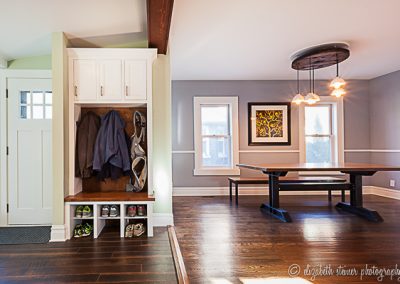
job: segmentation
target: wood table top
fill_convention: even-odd
[[[270,172],[278,172],[301,171],[330,171],[353,172],[366,172],[389,171],[400,171],[400,166],[393,166],[377,164],[361,163],[274,163],[270,164],[266,163],[264,164],[237,164],[238,167],[251,169],[255,170],[259,170],[265,173]]]

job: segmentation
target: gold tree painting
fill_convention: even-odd
[[[283,137],[283,110],[256,110],[256,137]]]
[[[290,103],[280,103],[276,102],[266,103],[252,103],[248,103],[248,145],[252,146],[265,145],[290,145]]]

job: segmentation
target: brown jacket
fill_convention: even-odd
[[[91,177],[93,170],[93,162],[94,148],[97,136],[100,126],[100,120],[99,116],[94,113],[89,111],[81,117],[80,121],[77,124],[76,141],[76,145],[75,174],[76,177],[87,178]]]

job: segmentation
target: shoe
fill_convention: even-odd
[[[146,206],[144,205],[138,205],[137,210],[138,216],[146,216]]]
[[[108,216],[113,217],[118,217],[119,215],[119,206],[115,205],[111,205],[110,210],[110,215]]]
[[[85,223],[82,227],[82,236],[84,237],[89,236],[91,235],[93,231],[93,227],[88,223]]]
[[[79,224],[75,226],[74,231],[74,236],[75,238],[79,238],[83,236],[83,229],[81,224]]]
[[[133,225],[133,235],[136,237],[138,237],[144,234],[145,232],[145,228],[144,224],[140,223]]]
[[[82,218],[83,214],[83,208],[85,208],[81,205],[79,206],[77,206],[75,212],[75,217],[78,218]]]
[[[101,208],[101,217],[109,217],[110,211],[110,206],[106,205],[103,205]]]
[[[90,207],[91,206],[87,206],[87,205],[83,207],[83,211],[82,216],[84,218],[92,217],[93,215],[92,216],[92,211]]]
[[[129,207],[128,205],[127,212],[127,216],[130,217],[135,217],[137,213],[137,207],[134,205],[130,205]]]
[[[134,237],[133,236],[134,227],[133,226],[135,225],[131,224],[128,224],[125,229],[125,237],[130,238]]]

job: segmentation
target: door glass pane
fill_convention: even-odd
[[[33,92],[32,95],[32,100],[33,104],[43,104],[43,93],[41,92]]]
[[[330,106],[323,106],[305,107],[305,129],[306,135],[319,134],[327,134],[327,135],[331,134],[330,115]]]
[[[330,137],[306,137],[306,161],[309,163],[331,163],[332,161],[331,144]]]
[[[30,104],[30,92],[28,91],[21,91],[20,96],[20,104]]]
[[[44,113],[43,112],[43,106],[33,106],[32,109],[32,118],[35,119],[41,119],[45,118],[43,116]]]
[[[203,151],[202,155],[203,167],[224,167],[231,168],[231,141],[230,137],[203,137],[202,142],[202,147]]]
[[[45,119],[52,119],[52,106],[45,106]]]
[[[45,95],[45,104],[47,105],[51,105],[52,103],[52,92],[46,92]]]
[[[27,106],[21,106],[20,109],[20,118],[25,119],[29,118],[27,116]]]
[[[202,135],[229,135],[229,105],[202,105],[201,108]]]

